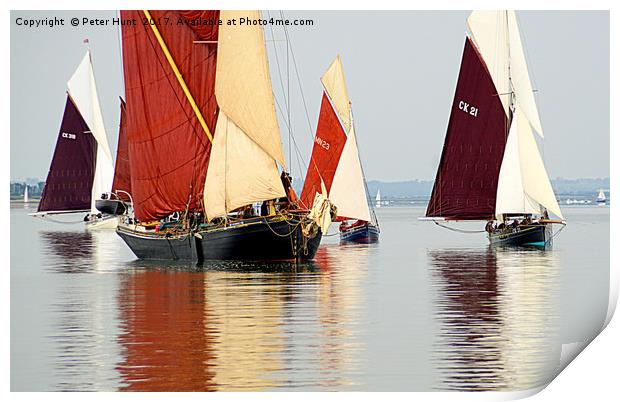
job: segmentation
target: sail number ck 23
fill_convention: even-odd
[[[467,113],[472,116],[477,117],[478,115],[478,108],[471,105],[463,101],[459,101],[458,105],[459,109],[466,113]]]

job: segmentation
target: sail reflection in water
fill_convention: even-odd
[[[438,389],[445,390],[522,390],[537,387],[551,380],[558,366],[560,354],[558,335],[559,321],[558,300],[558,265],[557,256],[553,251],[496,249],[434,250],[428,252],[429,264],[432,270],[432,280],[435,285],[435,315],[439,328],[439,332],[433,353],[438,374]]]
[[[103,280],[94,273],[110,273],[109,258],[116,254],[113,232],[65,231],[40,231],[40,237],[46,258],[42,261],[45,270],[61,276],[51,278],[50,289],[54,289],[55,302],[46,307],[53,318],[50,331],[45,340],[51,344],[51,354],[50,359],[54,368],[55,388],[62,391],[108,390],[118,386],[114,366],[114,358],[117,348],[114,334],[116,329],[113,325],[116,310],[114,296],[109,292],[117,278],[113,275],[105,275]]]
[[[202,266],[159,266],[144,262],[136,262],[133,269],[123,272],[118,299],[121,323],[120,345],[123,362],[116,367],[122,376],[122,390],[159,391],[239,390],[250,391],[304,387],[312,388],[348,386],[353,382],[347,378],[355,366],[355,352],[359,345],[354,340],[349,326],[357,321],[357,304],[360,299],[356,289],[360,276],[347,271],[358,269],[365,256],[348,260],[322,248],[315,263],[303,265],[279,264],[259,264],[228,262],[206,263]]]

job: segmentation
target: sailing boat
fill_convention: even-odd
[[[485,220],[489,239],[492,244],[534,246],[544,246],[552,240],[552,223],[565,224],[531,128],[542,138],[543,134],[525,59],[516,18],[514,11],[474,11],[468,18],[469,34],[466,38],[458,80],[441,159],[425,219],[440,221]],[[560,219],[549,220],[549,211]]]
[[[64,113],[52,160],[37,212],[33,216],[44,217],[48,215],[87,212],[84,220],[89,228],[102,227],[113,221],[111,216],[101,214],[96,207],[96,201],[100,195],[110,190],[112,179],[112,160],[99,102],[93,69],[91,51],[87,50],[86,54],[67,84],[68,89]]]
[[[379,229],[374,210],[371,211],[366,183],[363,173],[358,150],[350,101],[348,95],[341,60],[338,55],[321,78],[324,90],[313,150],[300,199],[303,205],[311,206],[316,195],[325,187],[330,202],[337,207],[337,221],[341,222],[339,229],[341,242],[371,243],[378,241]],[[351,224],[348,220],[355,220]]]
[[[262,26],[228,24],[233,19],[247,18],[259,20],[259,11],[122,11],[121,19],[154,21],[165,20],[188,22],[183,24],[122,25],[124,73],[126,93],[126,129],[133,215],[119,225],[116,231],[138,258],[202,261],[208,259],[281,260],[313,258],[321,239],[320,223],[329,221],[330,208],[324,197],[317,197],[314,210],[300,209],[286,167],[276,114]],[[256,214],[252,205],[261,202],[260,214]]]
[[[24,195],[23,200],[24,204],[25,204],[29,203],[28,186],[27,184],[24,184]]]
[[[606,204],[606,196],[604,190],[600,189],[597,197],[596,201],[599,206],[605,206]]]
[[[381,208],[381,198],[380,189],[378,189],[377,192],[375,199],[375,207],[377,208]]]

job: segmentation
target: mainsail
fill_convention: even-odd
[[[508,130],[508,120],[500,99],[491,77],[482,59],[469,38],[466,38],[463,55],[444,146],[430,201],[425,216],[467,220],[489,219],[494,216],[498,178]]]
[[[116,193],[123,200],[130,201],[125,193],[131,194],[131,181],[129,161],[128,145],[126,129],[127,124],[126,119],[126,102],[120,97],[120,116],[119,133],[117,150],[113,184],[112,185],[112,191]]]
[[[153,24],[122,25],[123,47],[123,61],[127,106],[127,136],[132,194],[136,219],[142,220],[160,219],[176,211],[202,210],[204,186],[211,146],[210,137],[215,130],[219,110],[215,95],[215,85],[218,31],[218,24],[192,24],[191,21],[218,21],[220,11],[155,11],[147,12],[122,10],[121,18],[141,21],[145,18],[154,20]],[[154,24],[167,19],[172,24]]]
[[[279,129],[276,116],[263,31],[260,26],[229,26],[225,21],[246,17],[259,19],[259,11],[221,11],[220,17],[224,22],[220,29],[217,49],[218,57],[216,68],[215,96],[220,107],[209,164],[204,187],[204,208],[208,221],[243,206],[256,202],[285,197],[285,193],[276,164],[285,165]]]
[[[84,212],[90,210],[97,151],[97,143],[89,128],[74,104],[71,97],[67,95],[66,105],[53,156],[46,182],[38,208],[37,212]]]
[[[325,186],[330,202],[337,207],[339,220],[348,219],[357,219],[370,222],[372,220],[368,201],[351,112],[351,105],[348,95],[341,61],[339,55],[331,64],[321,79],[324,89],[316,135],[311,158],[300,200],[306,206],[311,206],[317,192],[321,192],[321,181]]]

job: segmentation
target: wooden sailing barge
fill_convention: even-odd
[[[375,213],[370,204],[368,191],[359,155],[352,114],[341,61],[339,55],[331,64],[321,79],[323,86],[323,96],[312,154],[300,199],[303,205],[311,206],[317,193],[321,192],[325,188],[330,202],[337,207],[337,216],[335,220],[341,222],[339,227],[340,239],[344,242],[371,243],[377,242],[379,238],[379,228]]]
[[[84,219],[88,228],[116,227],[116,217],[102,213],[96,208],[101,195],[111,190],[113,172],[112,160],[98,97],[90,49],[86,54],[67,84],[67,98],[62,121],[46,182],[37,211],[33,216],[44,217],[51,215],[78,213],[87,213]]]
[[[276,115],[262,26],[228,26],[227,21],[241,17],[259,18],[259,11],[121,11],[122,18],[152,21],[152,25],[122,26],[123,54],[127,109],[127,135],[130,187],[134,215],[118,226],[117,233],[139,258],[185,260],[226,259],[266,260],[313,259],[321,239],[321,211],[329,213],[328,203],[319,197],[311,219],[309,209],[300,209],[288,175]],[[223,25],[158,24],[157,21],[223,20]],[[252,204],[261,204],[257,214]]]
[[[443,221],[484,220],[491,244],[527,246],[546,246],[553,237],[551,223],[565,224],[541,157],[532,129],[542,138],[543,134],[526,63],[516,18],[515,11],[475,11],[468,18],[469,33],[466,39],[459,75],[441,159],[425,219]],[[557,216],[558,220],[549,220],[549,212]]]

